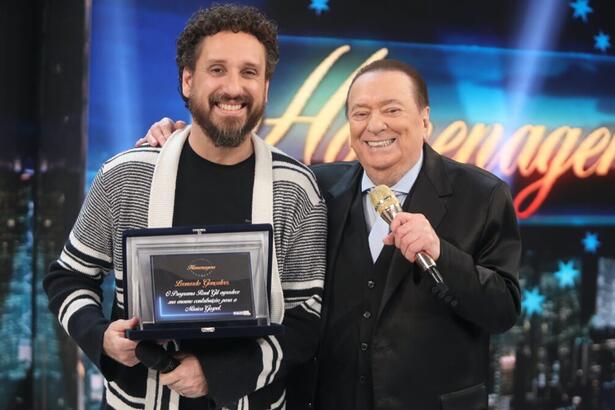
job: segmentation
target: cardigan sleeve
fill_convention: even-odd
[[[103,335],[109,323],[102,311],[102,291],[101,286],[105,273],[112,269],[112,220],[107,196],[104,185],[104,177],[101,169],[97,175],[87,196],[76,221],[58,259],[51,264],[48,272],[43,281],[43,286],[49,300],[49,308],[57,317],[62,327],[84,352],[88,357],[102,372],[105,378],[112,380],[114,371],[114,361],[103,354]]]

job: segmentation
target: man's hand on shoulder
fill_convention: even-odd
[[[135,354],[135,350],[137,343],[125,337],[125,330],[135,328],[138,323],[138,319],[134,317],[128,320],[116,320],[109,325],[104,334],[103,345],[104,352],[110,357],[116,361],[126,366],[131,367],[139,363],[139,361]]]
[[[179,366],[169,373],[160,373],[160,383],[169,387],[183,397],[192,398],[202,397],[208,394],[208,385],[200,363],[195,355],[178,355],[176,356],[181,362]]]
[[[187,124],[183,121],[179,120],[175,122],[171,118],[165,117],[151,125],[145,137],[141,138],[135,143],[135,148],[147,143],[151,146],[163,146],[171,135],[176,131],[185,128]]]

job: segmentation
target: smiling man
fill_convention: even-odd
[[[318,354],[316,408],[320,410],[357,409],[486,410],[490,334],[506,331],[515,324],[520,312],[520,291],[517,277],[521,246],[517,222],[508,185],[490,173],[439,155],[426,142],[430,127],[430,109],[427,87],[420,74],[408,64],[394,60],[378,60],[362,68],[353,79],[347,96],[346,112],[350,128],[350,144],[359,161],[316,165],[312,167],[328,206],[328,255],[323,306],[323,326]],[[389,228],[376,213],[367,193],[380,183],[390,186],[402,205],[403,211],[397,214]],[[414,264],[418,252],[427,253],[436,263],[448,291],[440,296],[432,278]],[[183,125],[164,119],[151,127],[146,138],[152,144],[163,143],[174,129]]]
[[[98,172],[62,253],[43,281],[50,307],[66,331],[101,371],[106,379],[105,408],[132,409],[284,409],[287,371],[312,357],[316,349],[325,263],[326,231],[326,208],[311,171],[303,165],[263,142],[253,131],[263,114],[270,79],[278,60],[277,27],[256,9],[242,6],[220,5],[194,13],[177,40],[177,61],[181,95],[192,115],[193,123],[162,148],[144,147],[121,153],[107,161]],[[286,326],[284,336],[247,339],[178,341],[180,366],[165,375],[143,366],[135,356],[135,342],[125,338],[124,331],[137,326],[139,318],[124,320],[122,234],[129,229],[196,225],[241,224],[250,223],[272,223],[274,232],[270,309],[272,321]],[[102,313],[101,286],[105,274],[115,270],[115,298],[110,321]]]
[[[352,147],[360,162],[317,165],[313,168],[328,205],[329,237],[323,320],[325,324],[319,354],[317,409],[373,409],[470,410],[487,409],[487,390],[489,334],[504,331],[513,326],[520,312],[520,299],[517,275],[520,252],[520,239],[511,197],[506,184],[483,170],[456,162],[437,154],[425,141],[428,135],[430,109],[426,84],[419,73],[407,64],[393,60],[380,60],[367,65],[358,72],[350,86],[346,104]],[[402,204],[403,211],[392,220],[390,234],[384,221],[377,216],[367,194],[372,187],[381,184],[389,185]],[[433,290],[435,282],[414,264],[418,252],[424,252],[434,259],[449,291],[442,299]]]

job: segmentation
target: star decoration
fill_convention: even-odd
[[[570,7],[574,9],[573,18],[582,18],[583,22],[587,22],[587,15],[593,12],[593,9],[588,5],[589,0],[576,0],[573,2],[569,3]]]
[[[597,249],[601,244],[602,243],[598,240],[598,236],[597,233],[586,232],[585,236],[582,241],[583,244],[585,248],[585,251],[591,253],[595,254],[597,250]]]
[[[538,286],[530,290],[523,289],[522,303],[522,307],[528,315],[541,314],[543,310],[543,303],[545,298],[539,291]]]
[[[594,47],[595,48],[605,53],[607,49],[611,47],[610,40],[610,36],[601,31],[596,35],[594,37],[595,44]]]
[[[309,8],[314,10],[317,15],[319,15],[323,12],[325,12],[329,10],[328,1],[330,0],[311,0],[311,2]]]
[[[559,283],[560,288],[573,287],[575,284],[575,279],[580,275],[580,271],[574,268],[572,260],[567,263],[562,262],[564,261],[559,261],[558,263],[559,271],[555,272],[555,276]]]

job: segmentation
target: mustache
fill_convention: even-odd
[[[226,93],[221,94],[213,95],[209,97],[209,102],[210,106],[220,103],[232,103],[245,105],[250,106],[253,104],[253,98],[248,94],[231,95]]]

